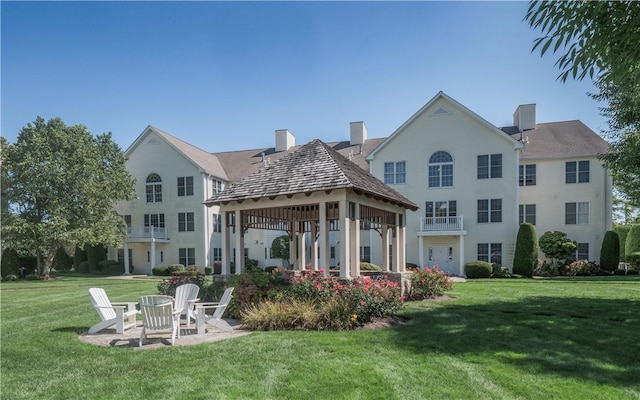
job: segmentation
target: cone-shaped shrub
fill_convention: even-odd
[[[517,235],[513,266],[513,273],[529,277],[533,276],[533,271],[538,262],[538,242],[534,226],[528,222],[521,224]]]
[[[634,269],[640,269],[640,224],[633,224],[627,236],[625,245],[626,261],[631,264]]]
[[[626,238],[630,229],[631,229],[631,225],[618,225],[614,227],[614,231],[618,234],[620,246],[620,260],[624,262],[626,259],[625,247],[626,243]]]
[[[600,267],[605,270],[609,271],[613,271],[617,269],[620,258],[620,245],[619,238],[617,233],[613,231],[607,231],[604,236],[601,249],[600,263]]]

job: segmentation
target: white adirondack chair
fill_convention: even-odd
[[[176,287],[175,300],[175,310],[181,310],[181,315],[186,317],[187,328],[190,328],[191,319],[195,319],[195,302],[199,301],[198,295],[200,288],[194,284],[184,284]]]
[[[136,316],[138,313],[135,302],[111,303],[103,288],[90,288],[89,293],[91,302],[101,319],[101,321],[90,328],[88,334],[94,334],[104,329],[110,328],[115,325],[116,333],[123,334],[124,330],[136,326]]]
[[[196,310],[195,312],[197,332],[199,334],[205,333],[205,324],[210,324],[222,330],[229,331],[234,329],[226,322],[222,318],[222,317],[231,299],[234,288],[229,286],[224,292],[219,302],[209,302],[195,303]],[[212,316],[208,316],[205,311],[208,309],[215,309]]]
[[[149,331],[171,330],[171,344],[174,345],[176,336],[180,338],[179,322],[181,310],[174,309],[174,301],[172,297],[160,295],[149,295],[147,296],[142,296],[139,301],[141,315],[142,313],[143,326],[140,338],[139,345],[141,347]]]

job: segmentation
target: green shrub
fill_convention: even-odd
[[[212,266],[205,266],[204,271],[206,276],[207,275],[212,275],[214,270],[214,267]]]
[[[17,274],[20,267],[20,261],[19,256],[16,250],[12,248],[9,248],[2,251],[2,255],[0,263],[1,272],[0,272],[2,276],[7,276],[11,274]]]
[[[170,274],[167,266],[156,266],[152,268],[152,275],[157,276],[168,276],[172,275]]]
[[[544,253],[546,257],[552,259],[553,264],[556,265],[558,260],[564,260],[572,258],[577,248],[577,244],[573,241],[569,239],[566,233],[558,231],[547,231],[540,237],[539,242],[540,250]]]
[[[248,258],[244,260],[244,266],[246,270],[259,270],[259,264],[258,260],[252,259],[248,259]]]
[[[612,271],[617,270],[620,259],[620,245],[619,238],[617,233],[613,231],[607,231],[603,238],[601,249],[600,264],[601,268],[607,271]]]
[[[6,282],[16,281],[18,280],[18,276],[14,274],[9,274],[4,276],[3,281]]]
[[[167,271],[169,275],[172,275],[177,272],[181,272],[186,270],[183,264],[171,264],[167,266]]]
[[[252,305],[242,312],[242,319],[244,327],[255,330],[300,330],[317,329],[320,321],[322,318],[322,313],[314,300],[288,300],[280,299],[273,301],[267,300],[257,304]]]
[[[488,278],[492,275],[493,268],[492,264],[488,262],[479,260],[477,261],[473,261],[465,264],[465,274],[468,279],[484,278]]]
[[[508,278],[512,275],[509,272],[508,268],[507,268],[495,263],[493,263],[492,266],[491,278]]]
[[[40,280],[40,277],[36,274],[27,274],[25,277],[26,280]]]
[[[538,242],[534,226],[529,223],[523,223],[520,226],[517,236],[516,243],[513,266],[513,273],[530,277],[533,275],[533,271],[538,263]]]
[[[125,271],[125,267],[123,262],[119,262],[114,260],[105,260],[98,263],[101,271],[106,274],[111,275],[122,275]]]
[[[419,266],[417,264],[413,263],[406,263],[406,269],[409,270],[415,270],[419,269]]]
[[[244,270],[241,274],[231,276],[227,285],[235,287],[234,294],[228,308],[229,315],[234,318],[240,318],[242,312],[253,304],[256,304],[268,298],[271,293],[276,289],[277,285],[276,277],[272,274],[268,274],[260,269]]]
[[[598,275],[599,271],[599,267],[594,263],[584,260],[578,260],[569,264],[565,269],[565,274],[569,276],[587,276]]]
[[[626,240],[628,233],[631,228],[631,225],[617,225],[614,227],[614,231],[618,234],[620,245],[620,260],[624,262],[626,261],[626,255],[625,250],[626,244]]]
[[[419,300],[432,298],[436,296],[442,295],[447,291],[452,290],[453,284],[450,277],[436,267],[432,269],[427,267],[421,269],[419,268],[415,269],[410,279],[411,285],[407,298],[411,300]]]
[[[263,270],[267,273],[271,273],[281,267],[275,266],[268,266]]]
[[[360,270],[363,271],[371,271],[378,272],[382,271],[381,267],[380,267],[377,265],[367,262],[361,262],[360,265]]]
[[[87,260],[80,262],[77,271],[81,273],[89,273],[90,271],[90,262]]]
[[[175,296],[175,292],[177,287],[184,284],[191,283],[196,284],[200,288],[201,292],[205,287],[204,276],[200,275],[193,276],[191,275],[186,275],[182,276],[176,275],[168,278],[158,283],[157,287],[159,294],[164,295],[171,296]]]
[[[631,264],[633,269],[640,269],[640,224],[634,224],[629,231],[627,237],[626,236],[625,249],[626,261]]]
[[[56,252],[53,263],[53,268],[58,271],[69,271],[73,266],[73,258],[70,256],[68,254],[63,246],[60,246]]]

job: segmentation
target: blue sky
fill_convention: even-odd
[[[94,134],[112,131],[115,141],[125,150],[149,124],[211,152],[275,146],[274,130],[286,128],[293,132],[299,145],[318,137],[324,141],[348,140],[350,121],[365,121],[370,138],[388,136],[441,90],[496,126],[511,125],[512,113],[519,104],[537,103],[537,122],[547,122],[580,119],[597,133],[606,128],[605,119],[599,115],[599,104],[586,94],[595,90],[590,82],[556,81],[559,71],[554,67],[555,57],[531,53],[532,42],[538,35],[523,20],[527,2],[71,2],[1,2],[1,134],[13,143],[22,127],[40,115],[45,118],[60,117],[68,124],[84,124]]]

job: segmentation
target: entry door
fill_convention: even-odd
[[[451,274],[455,273],[454,272],[453,263],[453,246],[445,245],[435,245],[429,247],[429,265],[432,267],[436,265],[444,272]]]

